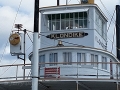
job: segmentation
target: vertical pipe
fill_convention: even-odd
[[[34,13],[34,32],[37,32],[38,34],[39,30],[39,0],[35,0]]]
[[[116,47],[117,51],[116,49],[117,53],[117,57],[120,61],[120,49],[119,51],[120,47],[120,6],[118,5],[116,5],[116,43],[117,49]]]
[[[57,6],[59,6],[59,0],[57,0]]]
[[[34,13],[34,27],[33,40],[33,58],[31,61],[32,66],[31,64],[32,68],[31,70],[32,72],[32,90],[38,90],[38,67],[39,69],[38,65],[39,67],[38,63],[39,65],[38,60],[38,40],[39,26],[39,0],[35,0]]]
[[[66,0],[66,5],[68,5],[68,0]]]
[[[25,65],[26,58],[25,49],[25,41],[26,29],[24,29],[24,67]],[[24,73],[24,78],[23,78],[25,81],[25,70],[24,68],[24,72],[23,75]]]
[[[38,65],[39,67],[38,63],[39,65],[38,58],[38,34],[36,31],[33,35],[33,53],[32,66],[32,90],[38,90],[38,67],[39,69]]]

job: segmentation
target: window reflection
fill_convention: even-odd
[[[57,14],[48,15],[48,27],[50,31],[53,30],[61,30],[74,29],[83,28],[87,28],[87,12],[78,12],[74,13],[71,13]]]
[[[61,30],[62,30],[66,29],[66,25],[65,20],[61,20]]]
[[[56,24],[56,30],[60,30],[60,21],[57,21]]]

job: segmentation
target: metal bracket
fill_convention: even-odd
[[[17,57],[17,58],[22,60],[26,60],[20,57],[19,56],[18,54]],[[24,53],[24,55],[25,55],[25,54]]]

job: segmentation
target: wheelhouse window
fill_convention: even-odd
[[[97,67],[98,57],[98,55],[91,54],[91,65],[94,65],[92,66]]]
[[[66,64],[71,65],[72,63],[71,64],[72,60],[72,53],[70,52],[63,52],[63,57],[64,65],[68,65]]]
[[[78,64],[83,65],[87,64],[86,63],[86,54],[84,53],[77,53],[77,60]]]
[[[77,12],[73,13],[69,13],[55,14],[49,14],[48,17],[48,27],[50,31],[57,30],[61,30],[72,29],[83,28],[87,28],[88,24],[87,26],[87,21],[88,15],[87,17],[87,12]]]
[[[40,55],[39,58],[39,62],[40,64],[41,62],[40,67],[45,67],[45,63],[44,65],[45,61],[45,55]]]
[[[96,11],[95,23],[96,25],[96,29],[99,34],[105,39],[107,39],[107,38],[106,35],[107,37],[107,32],[105,30],[105,22],[104,21]]]
[[[107,58],[106,57],[102,57],[102,69],[106,69],[107,71]]]
[[[51,63],[50,66],[57,65],[56,63],[58,62],[58,54],[56,53],[50,53],[49,58],[49,62]]]

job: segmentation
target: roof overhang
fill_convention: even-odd
[[[64,10],[68,10],[67,12],[70,12],[71,11],[71,12],[79,12],[77,11],[79,7],[79,9],[83,9],[85,11],[87,9],[91,7],[95,7],[98,11],[101,12],[102,15],[103,15],[103,17],[106,19],[106,21],[108,21],[108,19],[99,7],[97,4],[71,4],[71,5],[49,6],[49,7],[41,7],[39,10],[41,12],[41,14],[44,14],[44,15],[48,13],[48,14],[52,14],[56,12],[56,13],[60,13],[60,12],[66,13],[66,11],[64,11]],[[68,8],[74,8],[73,10],[68,10]],[[82,11],[82,10],[79,10]],[[75,9],[75,8],[77,8]],[[63,10],[63,9],[65,9]],[[62,9],[62,10],[61,10]],[[85,10],[84,9],[85,9]]]
[[[53,11],[44,12],[43,14],[56,14],[63,13],[67,13],[80,12],[86,12],[90,9],[89,8],[86,8],[82,9],[78,9],[72,10],[68,10],[64,9],[66,10]]]

